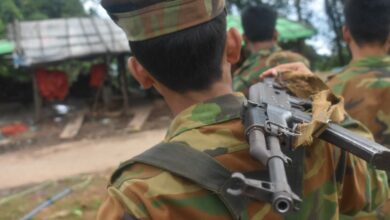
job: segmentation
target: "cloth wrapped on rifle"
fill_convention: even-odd
[[[312,102],[312,121],[309,123],[302,123],[297,126],[297,132],[301,134],[295,138],[293,142],[293,147],[307,146],[311,145],[314,138],[318,137],[327,127],[329,122],[341,123],[345,117],[344,102],[343,98],[335,95],[325,83],[316,75],[310,75],[297,72],[284,72],[279,75],[277,80],[296,97],[304,99],[310,99]]]

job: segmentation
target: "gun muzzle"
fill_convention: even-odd
[[[290,196],[286,193],[277,193],[273,198],[272,206],[275,211],[283,215],[288,213],[289,212],[294,209],[294,205],[292,200]]]

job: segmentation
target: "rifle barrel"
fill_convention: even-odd
[[[390,171],[390,150],[381,145],[370,140],[360,136],[334,123],[329,123],[327,128],[319,137],[319,138],[353,154],[358,157],[364,160],[375,167],[377,169],[383,170]],[[298,111],[294,113],[294,118],[302,122],[311,122],[311,116],[306,113]]]

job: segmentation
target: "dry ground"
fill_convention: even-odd
[[[105,197],[105,188],[111,172],[118,164],[142,152],[157,143],[164,137],[165,129],[147,131],[124,136],[101,139],[97,141],[87,140],[63,144],[47,148],[8,153],[0,156],[0,205],[0,219],[8,220],[19,219],[40,203],[69,187],[76,187],[73,193],[41,212],[35,219],[94,219],[97,209]],[[26,190],[33,189],[38,186],[39,190],[25,194]]]
[[[164,136],[171,117],[165,104],[160,101],[150,103],[155,107],[149,118],[143,127],[142,131],[137,133],[130,133],[123,130],[131,119],[130,117],[106,117],[102,118],[88,117],[76,139],[65,141],[58,140],[58,135],[64,125],[51,122],[41,124],[39,128],[12,139],[17,141],[9,149],[5,148],[0,149],[0,220],[13,220],[19,219],[41,203],[68,188],[73,189],[72,193],[40,212],[34,219],[95,219],[97,209],[106,196],[106,186],[111,172],[122,162],[142,152],[161,141]],[[110,123],[106,124],[102,123],[104,118],[109,118]]]

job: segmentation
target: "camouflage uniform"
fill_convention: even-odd
[[[124,219],[232,219],[231,215],[220,199],[213,193],[188,180],[158,168],[140,163],[125,168],[121,174],[112,180],[108,188],[108,197],[102,205],[98,214],[98,220]],[[388,189],[384,181],[386,174],[369,168],[365,162],[330,145],[319,140],[315,140],[311,147],[308,147],[304,162],[304,182],[303,203],[300,211],[291,215],[286,219],[338,219],[341,213],[352,215],[362,210],[369,211],[373,210],[387,197]],[[164,142],[177,142],[186,143],[194,149],[212,155],[214,159],[231,171],[255,171],[265,168],[250,156],[240,117],[240,113],[245,97],[240,94],[230,94],[196,104],[177,115],[169,129]],[[131,0],[103,0],[103,5],[108,9],[113,19],[127,31],[128,38],[133,41],[142,41],[184,29],[208,21],[224,11],[224,0],[185,0],[163,1],[149,0],[155,4],[148,6],[144,6],[149,1]],[[273,211],[269,203],[251,201],[246,208],[243,219],[283,219]],[[123,12],[125,6],[142,10],[137,11]],[[349,127],[359,130],[360,126],[354,122],[350,122]],[[121,12],[111,12],[117,9]],[[187,158],[175,158],[184,160]]]
[[[361,210],[369,211],[376,208],[386,197],[387,193],[384,183],[387,176],[382,172],[371,170],[371,173],[367,173],[367,166],[365,162],[341,151],[337,148],[319,140],[317,140],[306,150],[303,201],[300,211],[287,217],[287,219],[316,219],[320,220],[339,219],[340,214],[353,214]],[[125,212],[129,212],[138,219],[231,219],[228,211],[216,195],[187,180],[157,168],[141,164],[137,164],[130,167],[115,181],[109,187],[109,197],[100,210],[99,219],[119,219]],[[250,156],[239,113],[244,99],[243,95],[235,94],[220,97],[192,106],[181,113],[175,118],[170,127],[164,142],[184,142],[200,151],[211,153],[217,161],[230,170],[243,172],[264,169],[262,165]],[[245,215],[247,219],[283,219],[280,215],[273,212],[270,204],[261,202],[252,202],[248,205]],[[357,130],[361,127],[355,121],[350,121],[346,126]]]
[[[353,62],[340,73],[331,78],[328,83],[329,85],[336,94],[344,97],[346,103],[345,108],[350,115],[360,121],[368,127],[374,135],[376,141],[386,146],[390,147],[390,102],[387,100],[390,100],[390,56],[386,56],[384,57],[369,57],[359,60]]]
[[[385,100],[390,100],[390,56],[385,56],[383,57],[369,57],[354,61],[347,67],[339,73],[330,77],[328,84],[336,94],[343,96],[345,100],[345,107],[350,115],[360,121],[370,129],[374,136],[376,141],[390,148],[390,103]],[[390,199],[385,204],[383,209],[386,214],[386,219],[390,219]]]
[[[269,49],[262,49],[255,53],[251,54],[240,68],[234,73],[233,84],[233,88],[235,91],[242,92],[246,95],[248,95],[249,87],[254,84],[260,81],[259,76],[267,69],[282,64],[296,62],[302,62],[309,66],[309,61],[305,58],[299,54],[292,52],[288,51],[284,51],[278,46],[276,45]]]

